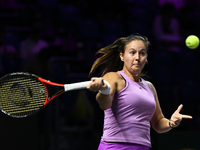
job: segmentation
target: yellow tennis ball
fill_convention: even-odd
[[[187,47],[191,49],[194,49],[198,47],[199,45],[199,38],[198,37],[194,35],[191,35],[187,37],[185,41]]]

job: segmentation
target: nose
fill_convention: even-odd
[[[136,53],[135,57],[137,61],[141,58],[140,57],[139,53]]]

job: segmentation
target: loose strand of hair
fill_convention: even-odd
[[[107,63],[108,64],[105,68],[102,74],[103,75],[108,72],[114,69],[111,68],[114,67],[116,68],[116,64],[117,64],[120,58],[119,57],[119,53],[122,43],[122,41],[126,38],[122,37],[118,39],[114,42],[112,44],[100,49],[101,50],[98,50],[96,54],[103,54],[103,56],[99,57],[93,64],[89,74],[93,73],[97,68],[98,67],[103,64]],[[116,70],[115,68],[114,70]]]

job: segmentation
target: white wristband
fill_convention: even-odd
[[[107,86],[108,88],[104,90],[99,90],[100,93],[105,95],[109,95],[110,93],[110,88],[111,90],[110,84],[106,81],[104,79],[104,83],[108,85]]]

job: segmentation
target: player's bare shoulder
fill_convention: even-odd
[[[116,92],[118,92],[122,90],[125,86],[125,81],[120,74],[121,73],[115,72],[110,72],[106,74],[105,74],[103,78],[106,80],[109,80],[107,81],[111,83],[110,84],[114,85],[115,89],[116,87]]]
[[[121,79],[122,79],[121,75],[117,72],[109,72],[105,74],[103,78],[106,79],[108,79],[110,81],[116,81],[116,82]]]
[[[145,82],[149,84],[150,86],[154,85],[149,81],[145,80]]]
[[[155,90],[156,91],[154,86],[150,81],[146,81],[150,86],[153,90],[155,94]]]

